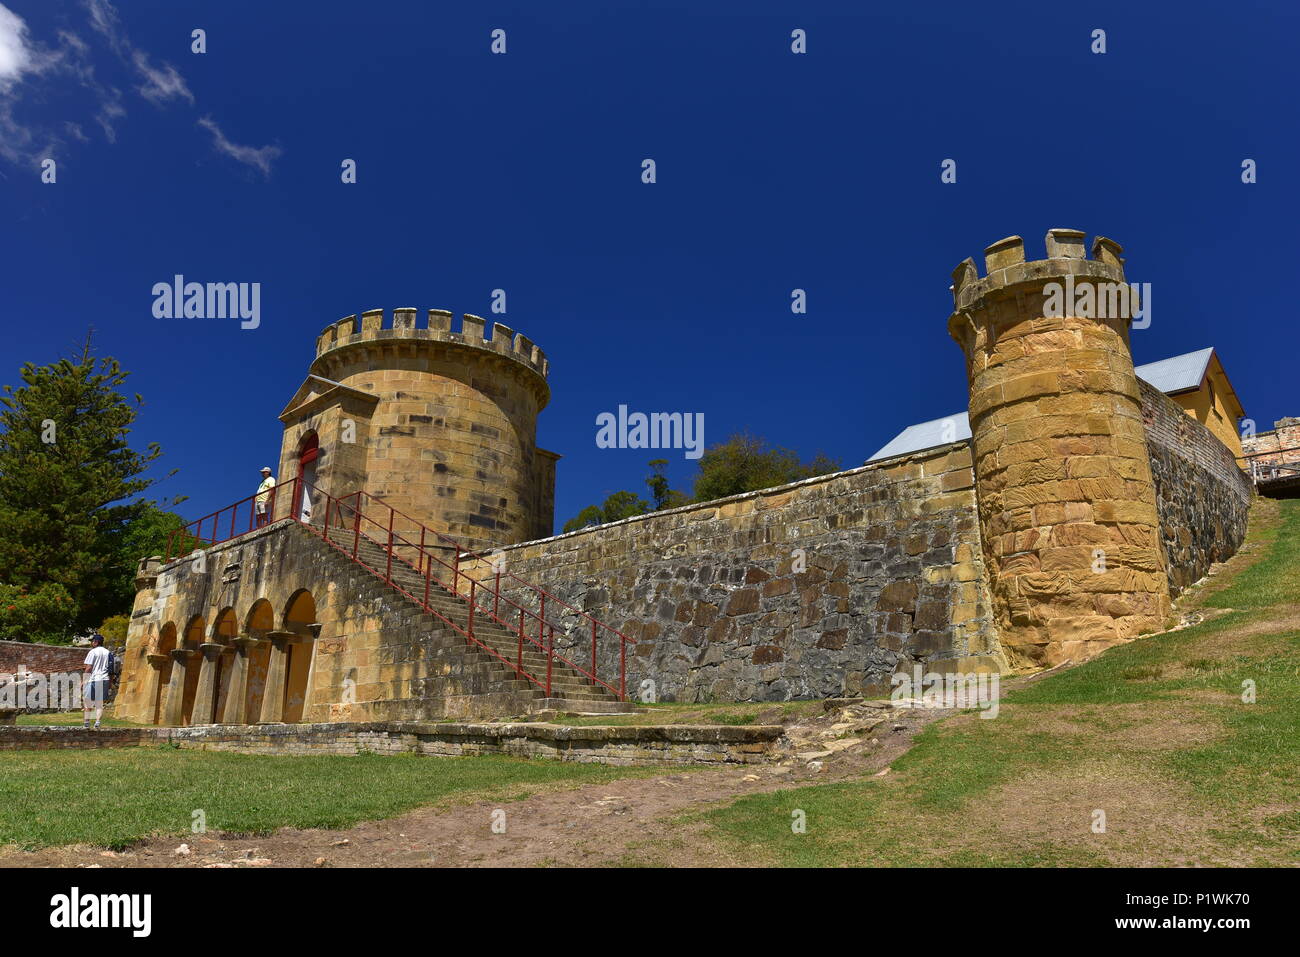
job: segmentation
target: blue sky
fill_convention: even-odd
[[[859,464],[906,425],[966,408],[963,356],[946,334],[951,269],[1000,237],[1020,233],[1037,259],[1048,227],[1075,227],[1124,244],[1130,281],[1152,283],[1152,327],[1132,334],[1138,364],[1213,344],[1258,428],[1300,411],[1293,373],[1298,339],[1291,297],[1297,250],[1297,6],[1293,3],[1178,4],[906,3],[333,3],[0,0],[0,240],[5,310],[0,381],[15,382],[22,361],[48,362],[75,348],[92,324],[100,351],[119,357],[146,401],[135,439],[163,444],[162,469],[181,470],[157,491],[191,496],[182,510],[192,518],[250,493],[280,447],[277,415],[305,375],[319,330],[341,317],[375,307],[441,308],[499,318],[537,341],[551,357],[552,403],[540,418],[538,443],[560,453],[556,525],[611,491],[642,486],[651,451],[597,449],[595,416],[616,410],[703,412],[709,444],[745,428],[778,444]],[[261,323],[153,318],[151,287],[179,273],[198,281],[261,282]],[[695,465],[674,452],[669,476],[684,488]],[[490,316],[490,292],[507,290],[507,316]],[[57,183],[40,182],[40,158],[57,160]],[[807,290],[808,314],[790,313],[793,288]],[[792,29],[807,30],[807,54],[790,52]],[[340,183],[344,158],[357,160],[357,184]],[[490,32],[506,30],[507,54],[492,55]],[[957,160],[957,183],[940,183],[940,163]],[[1258,183],[1240,182],[1244,158],[1258,163]],[[641,183],[642,159],[657,161],[657,183]],[[193,29],[207,31],[207,53],[191,53]],[[1106,30],[1107,53],[1090,52],[1095,28]]]

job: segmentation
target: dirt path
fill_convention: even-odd
[[[507,803],[471,802],[447,809],[423,808],[396,817],[337,830],[283,830],[257,837],[213,835],[152,838],[122,853],[75,845],[31,851],[0,850],[0,866],[215,867],[601,866],[620,863],[637,843],[665,836],[673,817],[743,795],[876,774],[907,750],[920,727],[953,713],[939,709],[841,708],[788,727],[789,749],[780,764],[681,772],[542,793],[521,801]],[[712,859],[706,849],[687,844],[672,851],[675,866],[703,866],[729,863]],[[493,833],[494,812],[504,812],[504,833]],[[189,854],[175,853],[185,843]]]

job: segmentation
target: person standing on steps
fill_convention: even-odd
[[[261,471],[262,481],[258,488],[255,499],[256,519],[256,527],[262,527],[268,523],[268,505],[276,484],[272,471],[269,467],[263,467]]]

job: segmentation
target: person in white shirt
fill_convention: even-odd
[[[257,490],[255,502],[257,520],[256,522],[257,528],[267,524],[268,517],[267,513],[269,500],[276,483],[270,467],[263,467],[261,471],[262,481]]]
[[[94,727],[99,729],[104,704],[107,694],[109,675],[110,653],[103,645],[103,635],[95,634],[91,638],[92,648],[84,660],[85,686],[83,693],[83,727],[90,727],[90,712],[94,710]]]

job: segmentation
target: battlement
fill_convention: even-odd
[[[423,342],[440,342],[470,347],[499,354],[525,366],[545,379],[549,372],[549,363],[543,351],[526,336],[499,322],[492,322],[490,336],[485,335],[488,323],[484,318],[471,314],[463,314],[458,329],[454,329],[454,314],[446,310],[428,309],[426,318],[421,323],[418,309],[405,307],[392,310],[391,321],[386,322],[384,309],[374,309],[346,317],[325,327],[317,339],[316,354],[317,359],[332,351],[361,344],[407,340]]]
[[[987,247],[984,252],[986,274],[982,278],[972,257],[965,259],[954,269],[951,290],[957,311],[968,309],[990,294],[1017,291],[1025,285],[1038,285],[1067,276],[1110,282],[1125,282],[1121,245],[1105,237],[1095,237],[1091,249],[1092,259],[1085,257],[1085,232],[1057,227],[1048,231],[1045,239],[1046,259],[1026,262],[1023,238],[1011,235]]]

